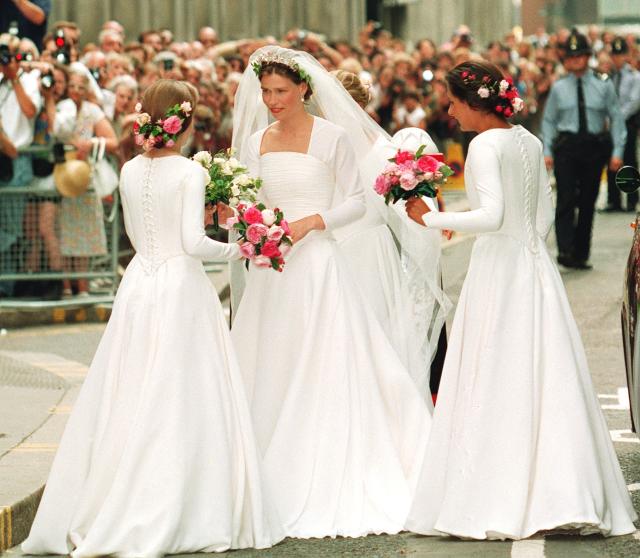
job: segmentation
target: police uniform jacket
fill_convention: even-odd
[[[626,126],[612,81],[605,77],[597,76],[592,70],[587,70],[582,78],[588,134],[598,134],[609,129],[611,133],[613,145],[612,156],[622,158],[626,139]],[[574,74],[570,73],[554,83],[551,89],[545,107],[542,125],[542,131],[545,156],[552,156],[552,146],[557,135],[562,132],[579,133],[579,119],[577,79]]]
[[[611,80],[619,99],[621,112],[624,119],[626,121],[640,110],[640,72],[632,68],[629,64],[625,64],[620,71],[611,73]]]

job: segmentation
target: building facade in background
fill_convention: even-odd
[[[95,41],[102,22],[115,18],[126,27],[128,40],[134,40],[140,31],[152,28],[171,28],[177,40],[189,40],[195,38],[198,28],[207,25],[214,27],[222,40],[272,35],[279,38],[289,29],[299,27],[324,34],[329,40],[344,39],[356,42],[359,29],[370,19],[378,20],[395,35],[412,42],[427,36],[439,44],[447,41],[460,24],[470,25],[477,44],[483,47],[490,41],[500,38],[516,26],[522,27],[525,35],[531,34],[540,26],[553,29],[591,23],[607,25],[640,24],[640,0],[98,0],[54,0],[50,22],[62,19],[77,21],[83,31],[82,42]]]

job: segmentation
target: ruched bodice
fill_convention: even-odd
[[[285,152],[269,152],[260,157],[260,172],[263,183],[261,191],[261,199],[270,207],[277,207],[282,210],[287,220],[291,222],[310,215],[327,211],[331,206],[334,194],[335,184],[333,173],[326,163],[309,154],[284,151]]]

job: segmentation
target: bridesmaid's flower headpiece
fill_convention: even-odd
[[[311,78],[308,73],[297,64],[293,59],[273,53],[266,53],[259,56],[252,64],[253,71],[259,78],[263,64],[274,63],[281,64],[289,68],[311,87]]]
[[[167,110],[163,119],[160,119],[153,123],[149,114],[142,111],[142,105],[138,102],[135,107],[135,111],[139,113],[137,118],[133,125],[133,129],[135,137],[135,143],[147,151],[153,148],[172,147],[175,145],[178,135],[184,131],[186,121],[192,111],[192,107],[190,101],[185,101],[180,104],[176,104]]]
[[[475,74],[467,70],[460,73],[464,84],[471,88],[477,88],[477,95],[483,99],[487,99],[492,96],[496,97],[496,104],[494,108],[495,112],[508,118],[512,116],[523,109],[524,103],[520,97],[512,79],[508,78],[499,81],[492,80],[490,76],[486,75],[480,78]]]

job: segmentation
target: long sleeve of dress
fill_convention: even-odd
[[[206,236],[204,228],[204,211],[205,177],[203,169],[199,168],[195,169],[185,177],[182,190],[182,247],[187,254],[204,260],[223,259],[230,260],[239,259],[240,255],[238,244],[228,244],[212,240]]]
[[[470,145],[469,152],[466,163],[469,167],[469,173],[473,181],[473,187],[477,193],[479,201],[479,207],[470,211],[462,212],[445,212],[441,213],[429,212],[423,216],[423,221],[427,227],[473,233],[480,233],[493,232],[499,230],[503,222],[504,210],[504,199],[499,158],[494,147],[487,143]]]
[[[538,198],[536,217],[536,232],[544,239],[546,239],[550,231],[554,221],[555,210],[553,205],[552,192],[549,178],[542,153],[539,159],[539,175]]]
[[[326,230],[332,230],[346,225],[362,217],[366,211],[364,192],[360,178],[355,152],[345,131],[341,131],[336,141],[333,162],[336,184],[341,191],[343,201],[331,209],[321,212],[320,215],[324,222]]]

